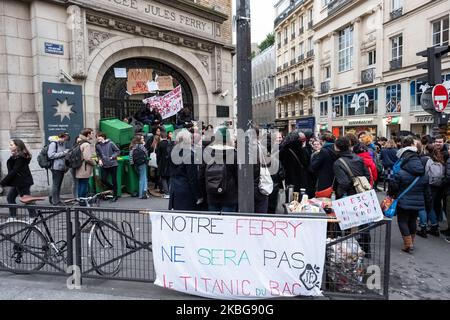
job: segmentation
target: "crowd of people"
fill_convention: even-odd
[[[450,229],[439,230],[440,221],[450,220],[450,170],[449,147],[444,136],[430,137],[408,136],[394,139],[374,138],[370,133],[350,134],[336,138],[331,132],[323,132],[317,137],[310,131],[295,130],[278,141],[278,151],[271,155],[279,158],[280,168],[267,179],[267,164],[261,156],[253,166],[255,213],[277,213],[279,190],[290,188],[311,198],[339,199],[356,194],[364,190],[386,191],[389,196],[398,199],[397,219],[404,243],[402,251],[413,252],[416,235],[424,238],[443,235],[450,243]],[[142,134],[136,134],[129,147],[130,163],[139,177],[139,198],[146,199],[151,195],[149,185],[153,183],[160,196],[169,200],[169,209],[187,211],[238,212],[238,171],[236,139],[231,137],[227,125],[216,128],[203,126],[201,130],[194,130],[193,126],[187,126],[173,137],[173,132],[166,132],[164,126],[155,126],[149,138]],[[114,192],[111,201],[118,201],[117,170],[121,151],[103,132],[97,132],[95,139],[93,129],[84,129],[69,148],[69,136],[66,132],[50,139],[46,150],[50,165],[52,183],[49,200],[52,205],[63,205],[60,198],[62,181],[69,170],[74,180],[73,197],[86,197],[94,166],[99,165],[102,173],[101,182]],[[7,197],[8,203],[15,203],[17,196],[29,195],[33,180],[30,169],[31,155],[22,140],[11,140],[10,145],[11,156],[7,162],[8,174],[1,180],[0,185],[11,187]],[[195,161],[199,153],[212,155],[216,162]],[[173,153],[175,146],[187,148],[176,148],[177,156],[193,160],[178,163],[174,160]],[[270,158],[271,148],[264,148],[258,143],[257,150]],[[77,160],[82,165],[72,166],[67,155]],[[12,209],[11,216],[16,214]]]

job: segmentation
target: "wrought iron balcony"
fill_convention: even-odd
[[[288,38],[285,38],[284,40],[284,44],[287,45],[288,43]]]
[[[303,85],[305,89],[313,88],[314,87],[314,83],[313,78],[308,78],[303,81]]]
[[[333,1],[328,4],[328,16],[329,16],[333,14],[348,4],[354,1],[352,0],[337,0]]]
[[[314,56],[314,50],[311,50],[307,52],[307,58],[310,58]]]
[[[289,116],[288,112],[285,112],[284,115],[285,119],[286,118]]]
[[[297,59],[293,59],[290,61],[290,65],[292,66],[295,65],[297,61],[295,60]]]
[[[277,72],[281,72],[282,71],[282,67],[280,66],[278,67],[277,68]]]
[[[313,27],[313,21],[310,21],[308,24],[308,30],[312,29]]]
[[[330,88],[330,81],[326,81],[321,83],[321,92],[320,90],[321,94],[323,94],[329,92]]]
[[[293,32],[291,35],[291,40],[294,40],[296,36],[295,32],[294,34]]]
[[[298,58],[298,62],[300,62],[304,60],[305,58],[304,54],[301,54]]]
[[[275,97],[278,97],[291,94],[300,91],[303,87],[303,82],[301,81],[295,81],[295,82],[288,84],[276,89],[275,92]]]
[[[287,64],[286,62],[283,66],[283,69],[287,69],[289,66],[288,62]]]
[[[302,35],[304,32],[304,27],[301,27],[299,30],[299,34]]]
[[[275,28],[281,23],[292,13],[299,7],[304,4],[305,0],[301,0],[296,2],[292,2],[290,6],[285,10],[276,18],[274,22],[274,26]]]
[[[291,111],[291,116],[294,117],[296,116],[296,111],[294,110],[295,111]]]
[[[398,18],[402,16],[403,14],[403,7],[399,8],[391,12],[390,15],[391,20],[397,19]]]
[[[375,82],[374,81],[375,75],[375,69],[373,68],[369,68],[371,69],[363,70],[361,73],[361,80],[362,84],[366,84]]]
[[[402,58],[400,58],[390,61],[390,68],[391,72],[393,70],[397,70],[402,68]]]

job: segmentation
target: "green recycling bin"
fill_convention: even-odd
[[[173,132],[174,132],[174,125],[172,124],[165,124],[164,126],[166,133]]]
[[[101,180],[101,174],[102,174],[101,170],[102,170],[100,166],[96,165],[93,170],[93,176],[89,180],[89,186],[90,190],[94,193],[98,193],[103,192],[108,190],[103,184]],[[125,160],[119,157],[118,159],[117,180],[117,196],[120,197],[122,196],[122,189],[124,185],[123,177],[124,167]],[[108,178],[108,182],[112,184],[112,178],[110,175]]]
[[[137,196],[139,192],[139,177],[136,171],[132,165],[130,165],[129,158],[129,156],[125,156],[121,158],[124,160],[123,165],[123,169],[125,189],[131,196]]]
[[[106,134],[107,138],[109,139],[119,146],[124,146],[129,145],[134,136],[134,127],[118,119],[101,119],[100,122],[100,131]]]

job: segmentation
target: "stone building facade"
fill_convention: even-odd
[[[44,102],[44,95],[53,93],[51,89],[44,93],[44,83],[74,85],[81,86],[83,126],[98,129],[100,118],[107,116],[124,116],[123,110],[133,111],[132,106],[137,107],[142,100],[141,96],[126,96],[126,87],[117,78],[114,68],[149,68],[159,75],[170,75],[183,89],[183,98],[185,105],[191,108],[196,119],[216,125],[233,116],[233,97],[222,92],[233,92],[232,67],[232,7],[231,0],[69,0],[0,0],[0,151],[1,171],[5,173],[10,139],[19,138],[24,140],[36,156],[45,139],[44,125],[46,112]],[[33,160],[32,169],[35,180],[34,192],[47,189],[46,175]],[[59,93],[71,93],[60,89]]]

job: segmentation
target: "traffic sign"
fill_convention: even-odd
[[[434,87],[432,91],[432,97],[434,105],[436,111],[441,113],[444,112],[448,104],[449,100],[449,95],[446,87],[440,84]]]
[[[393,118],[394,117],[390,116],[386,119],[386,121],[388,125],[392,123]]]

